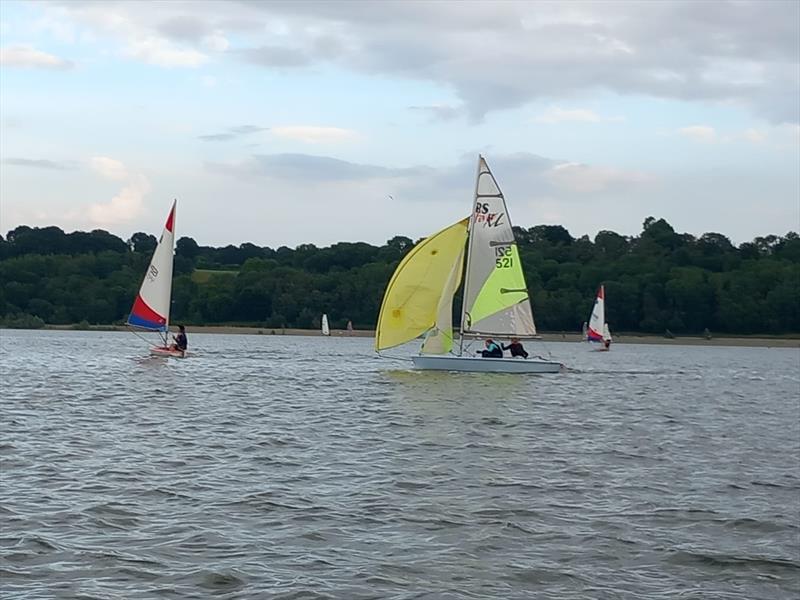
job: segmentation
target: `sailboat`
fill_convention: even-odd
[[[590,343],[598,351],[609,351],[612,339],[608,325],[605,320],[605,297],[604,287],[602,284],[598,291],[591,315],[589,321],[584,333],[586,341]]]
[[[426,370],[521,373],[555,373],[563,369],[561,363],[541,358],[486,358],[465,355],[464,342],[471,339],[505,338],[534,339],[538,337],[519,255],[504,197],[484,158],[479,156],[472,215],[427,238],[414,247],[398,265],[385,291],[376,330],[375,347],[377,352],[403,344],[423,335],[424,340],[419,354],[412,357],[414,368]],[[457,353],[453,350],[452,310],[453,298],[461,283],[465,271],[459,347]]]
[[[168,335],[172,285],[173,259],[175,236],[174,232],[176,205],[174,201],[161,235],[128,318],[127,323],[130,327],[158,333],[161,345],[153,345],[149,352],[154,356],[184,358],[185,351],[172,349],[168,342]]]
[[[328,336],[330,335],[330,331],[327,314],[323,314],[321,320],[321,332],[323,336]]]

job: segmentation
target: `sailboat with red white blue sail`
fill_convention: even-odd
[[[609,328],[605,320],[605,296],[604,287],[602,284],[597,293],[595,302],[586,331],[586,341],[590,343],[596,351],[608,351],[612,340]]]
[[[175,223],[176,201],[174,201],[161,235],[126,323],[132,328],[154,332],[159,335],[160,343],[152,346],[150,350],[152,356],[184,358],[186,353],[168,343],[169,320],[171,300],[173,265],[173,257],[175,241]]]

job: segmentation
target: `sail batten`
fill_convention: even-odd
[[[127,321],[128,325],[142,329],[163,332],[168,331],[170,311],[172,284],[174,241],[176,202],[173,202],[161,236],[152,257]]]
[[[468,219],[463,219],[417,244],[399,264],[388,284],[383,300],[376,329],[375,348],[379,351],[406,343],[436,327],[442,331],[441,337],[436,342],[437,332],[428,347],[430,351],[439,350],[446,353],[447,337],[452,338],[452,332],[445,331],[448,327],[446,311],[452,312],[452,298],[460,282]]]

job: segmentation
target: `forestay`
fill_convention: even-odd
[[[168,331],[172,284],[174,241],[174,234],[176,203],[174,202],[167,219],[165,226],[151,260],[127,321],[128,325],[148,330],[164,332]]]
[[[503,195],[483,157],[479,157],[474,207],[470,220],[470,226],[462,321],[462,332],[468,335],[531,337],[537,335],[531,306],[518,251]]]

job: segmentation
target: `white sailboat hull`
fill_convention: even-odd
[[[538,359],[504,358],[493,358],[454,356],[417,355],[412,357],[414,368],[422,370],[438,370],[468,372],[499,373],[522,373],[533,374],[556,373],[561,372],[563,364],[557,362]]]

